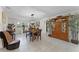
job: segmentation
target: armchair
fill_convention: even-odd
[[[11,34],[7,31],[2,31],[1,33],[0,31],[0,36],[2,39],[3,43],[3,47],[4,47],[9,50],[13,50],[14,49],[19,48],[20,42],[20,40],[16,40],[12,39],[12,35],[9,35]]]

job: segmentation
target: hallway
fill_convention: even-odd
[[[23,35],[19,35],[18,34],[17,39],[20,39],[21,43],[20,42],[20,47],[17,49],[13,50],[9,51],[11,50],[7,50],[4,48],[0,48],[0,52],[4,52],[2,51],[7,52],[66,52],[79,51],[79,45],[77,45],[67,42],[53,38],[51,38],[45,35],[42,35],[42,40],[35,40],[34,42],[30,42],[29,40],[29,36],[27,39],[25,36],[25,34],[21,34]]]

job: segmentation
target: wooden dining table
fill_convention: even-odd
[[[41,29],[35,29],[31,31],[32,33],[32,40],[33,42],[36,38],[38,40],[40,36],[40,41],[41,39]]]
[[[30,32],[30,36],[31,34],[30,39],[32,41],[33,41],[37,39],[38,41],[39,37],[41,41],[41,29],[32,29],[26,32]]]

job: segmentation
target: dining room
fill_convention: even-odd
[[[74,7],[69,6],[71,7],[65,6],[15,6],[17,7],[13,6],[3,6],[5,7],[1,7],[2,9],[2,10],[0,9],[0,32],[1,30],[0,36],[4,37],[4,41],[0,41],[0,42],[6,43],[3,46],[2,43],[0,43],[0,51],[7,52],[7,51],[10,52],[10,51],[17,52],[26,52],[30,51],[29,52],[33,51],[37,52],[41,51],[40,52],[44,51],[46,52],[51,51],[55,52],[53,51],[63,51],[61,52],[66,51],[79,51],[78,49],[78,47],[79,49],[78,44],[74,44],[74,43],[78,43],[78,41],[76,37],[75,36],[76,33],[74,31],[74,34],[72,38],[71,35],[72,37],[71,33],[73,32],[69,31],[68,30],[68,26],[69,28],[68,23],[69,22],[68,19],[69,19],[68,16],[72,19],[76,16],[76,17],[79,15],[75,14],[79,12],[78,9],[79,7],[76,7],[72,6]],[[74,37],[73,42],[73,43],[69,40]],[[77,29],[77,27],[75,27],[75,31]],[[70,28],[72,27],[74,26],[70,26]],[[66,41],[62,40],[65,39]],[[74,17],[71,16],[74,15]],[[7,50],[8,48],[10,50]],[[52,36],[49,35],[51,34]],[[61,33],[61,37],[60,35]],[[69,34],[70,36],[68,36]],[[75,46],[75,50],[74,48]],[[6,47],[7,49],[5,49]],[[75,26],[75,23],[74,24]],[[2,35],[3,33],[3,36]],[[10,40],[11,39],[13,40]]]

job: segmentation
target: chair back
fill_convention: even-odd
[[[5,36],[8,43],[12,42],[13,41],[12,36],[8,33],[10,32],[4,31],[6,32],[3,32]]]

